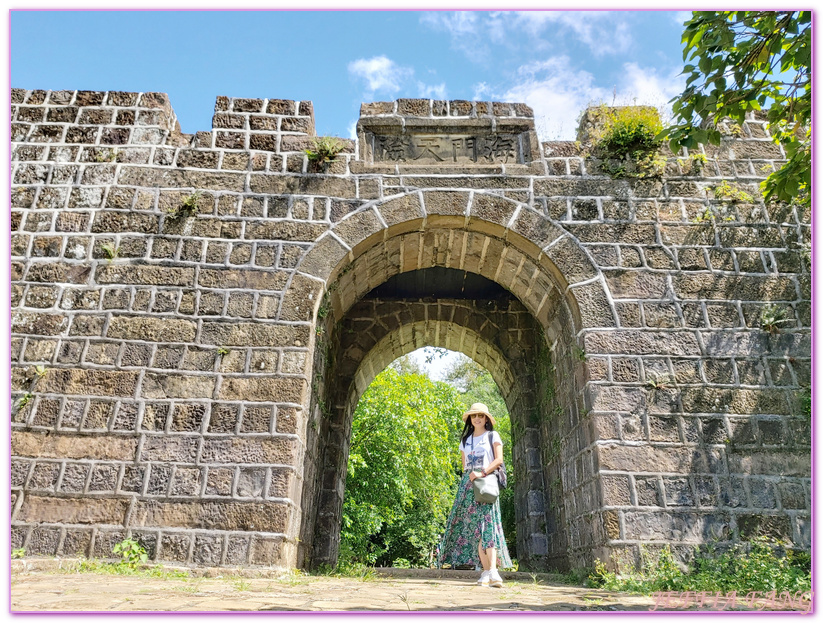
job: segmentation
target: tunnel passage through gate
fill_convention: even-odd
[[[581,323],[575,295],[603,286],[584,282],[574,293],[547,254],[534,243],[490,222],[429,218],[425,222],[401,223],[355,241],[333,269],[319,271],[328,284],[322,301],[317,303],[317,333],[312,390],[312,422],[307,432],[299,564],[305,567],[336,564],[351,424],[357,401],[376,375],[394,359],[423,346],[437,346],[464,353],[489,370],[501,390],[512,418],[513,468],[520,484],[515,492],[518,556],[524,568],[565,568],[587,564],[581,557],[603,538],[598,515],[599,493],[596,482],[592,426],[581,420],[585,368],[576,339]],[[571,246],[562,231],[554,230],[553,244],[568,253]],[[307,256],[310,267],[321,260]]]

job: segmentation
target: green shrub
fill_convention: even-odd
[[[146,563],[148,558],[145,548],[136,540],[128,538],[114,545],[112,552],[121,556],[121,563],[129,568],[134,569],[141,563]]]
[[[649,107],[632,106],[628,107],[607,108],[603,106],[604,112],[601,118],[603,123],[600,135],[596,142],[597,147],[607,156],[613,158],[623,158],[628,156],[636,159],[656,150],[661,146],[662,141],[656,137],[662,131],[663,127],[656,109]]]

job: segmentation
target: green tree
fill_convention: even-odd
[[[468,409],[474,402],[481,402],[487,405],[497,424],[495,429],[500,435],[503,442],[503,452],[508,478],[507,488],[501,491],[500,504],[502,524],[510,555],[516,558],[516,525],[514,505],[514,486],[515,480],[512,459],[512,445],[511,422],[505,402],[496,383],[490,373],[483,367],[468,357],[460,356],[445,373],[445,380],[455,386],[459,392],[464,408]]]
[[[720,144],[721,134],[716,126],[725,117],[741,124],[750,111],[765,110],[771,135],[784,150],[789,161],[765,180],[762,186],[766,200],[810,202],[809,186],[811,182],[811,11],[697,11],[685,25],[683,36],[686,86],[682,94],[672,101],[677,124],[664,131],[674,152],[683,147],[694,149],[700,144]]]
[[[359,401],[353,420],[341,535],[341,561],[387,565],[401,557],[415,564],[428,564],[441,536],[454,497],[459,465],[458,439],[463,406],[455,389],[446,383],[436,382],[421,374],[400,374],[390,366],[376,377]]]

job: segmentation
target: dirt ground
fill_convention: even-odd
[[[318,576],[257,570],[193,569],[188,577],[151,577],[65,571],[78,561],[34,560],[13,561],[11,577],[11,612],[93,611],[97,612],[160,611],[181,612],[235,611],[396,612],[423,611],[523,611],[648,610],[655,602],[651,598],[576,587],[525,573],[504,573],[505,586],[499,589],[476,586],[476,572],[428,570],[385,570],[365,579]]]
[[[79,560],[35,558],[12,561],[10,580],[10,612],[92,612],[113,614],[127,612],[150,614],[156,619],[158,613],[316,612],[408,613],[416,611],[439,612],[451,611],[512,613],[516,612],[627,611],[658,610],[656,598],[567,585],[551,574],[503,573],[504,587],[499,589],[477,586],[477,572],[428,569],[377,569],[362,578],[323,576],[263,569],[249,569],[153,567],[159,577],[76,571]],[[675,598],[668,607],[660,607],[659,611],[697,610],[697,606],[686,607]],[[755,610],[741,599],[728,610]],[[810,603],[799,609],[808,611]],[[702,610],[717,609],[706,605]]]

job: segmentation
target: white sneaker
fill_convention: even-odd
[[[488,587],[490,582],[490,571],[483,571],[479,579],[478,578],[477,584],[481,586]]]
[[[489,572],[488,582],[491,587],[502,588],[503,582],[501,577],[498,571],[495,569]]]

